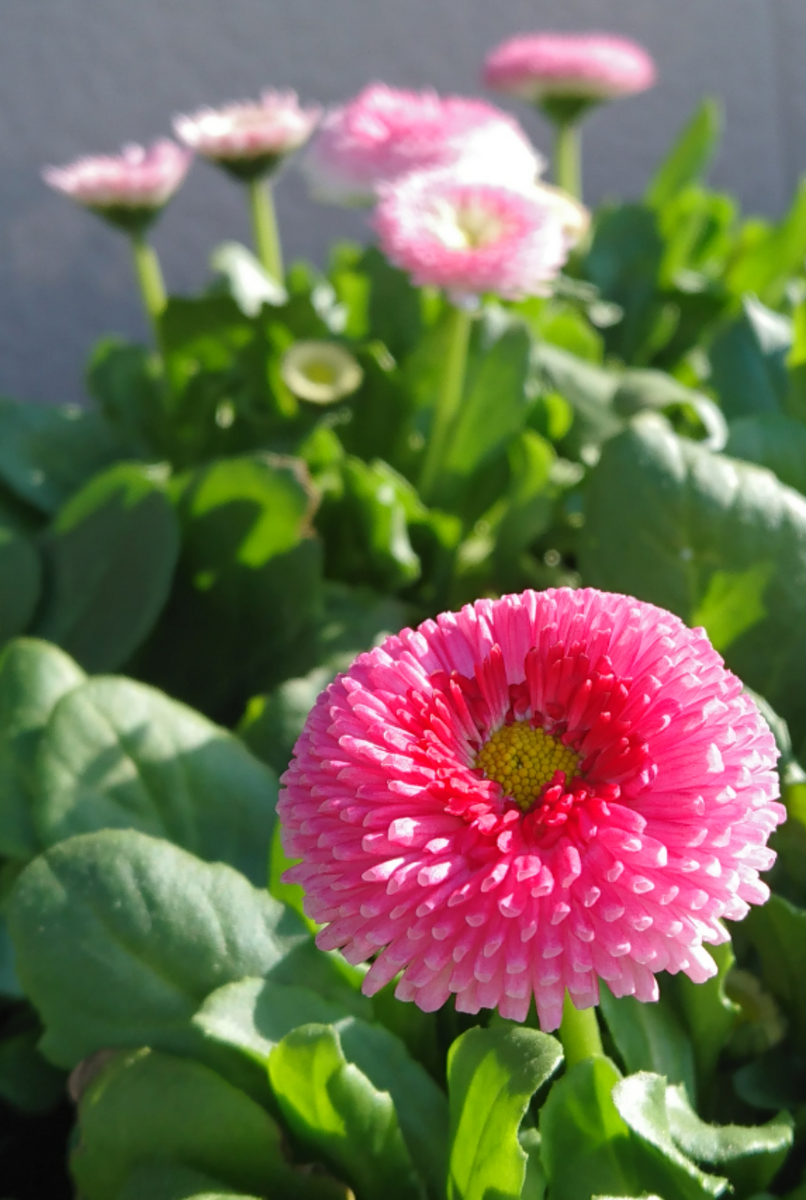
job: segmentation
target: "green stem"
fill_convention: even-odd
[[[248,182],[249,198],[254,240],[258,259],[269,274],[282,284],[284,277],[282,255],[278,229],[270,185],[262,179],[258,178]]]
[[[581,140],[579,123],[574,120],[558,120],[555,125],[554,158],[554,183],[578,200],[582,200],[581,159]]]
[[[159,321],[167,302],[167,298],[159,261],[155,251],[143,234],[134,234],[131,240],[135,268],[146,312],[154,331],[155,337],[158,347],[160,343]]]
[[[419,489],[424,499],[428,500],[435,486],[445,453],[450,432],[461,403],[472,320],[472,313],[466,309],[451,306],[448,311],[448,329],[446,355],[441,385],[436,403],[431,431],[419,480]]]
[[[560,1036],[565,1054],[566,1066],[570,1067],[583,1060],[595,1055],[602,1055],[603,1051],[595,1007],[580,1011],[575,1008],[567,991],[564,1000],[563,1014],[560,1030]]]

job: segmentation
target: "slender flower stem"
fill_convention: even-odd
[[[578,200],[582,199],[581,160],[581,144],[580,129],[578,121],[566,119],[555,122],[554,160],[553,171],[555,184]]]
[[[146,313],[153,327],[157,345],[160,345],[159,319],[166,305],[167,298],[159,261],[155,251],[143,234],[134,234],[131,239],[135,269],[140,287]]]
[[[468,309],[452,306],[447,314],[449,323],[444,371],[435,409],[432,427],[419,480],[419,491],[427,501],[434,489],[447,447],[448,438],[461,402],[472,321],[472,314]]]
[[[279,282],[283,283],[284,275],[282,253],[271,188],[264,180],[258,178],[248,182],[249,197],[254,239],[258,259],[269,274]]]
[[[566,992],[560,1029],[560,1036],[565,1054],[566,1065],[570,1067],[589,1057],[603,1054],[603,1049],[597,1019],[595,1007],[580,1011],[575,1008],[568,993]]]

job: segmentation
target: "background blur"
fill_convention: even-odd
[[[49,403],[81,399],[83,364],[91,342],[106,331],[139,337],[144,333],[125,240],[45,187],[38,174],[43,163],[61,164],[82,153],[113,153],[126,140],[144,141],[169,132],[172,113],[257,95],[263,87],[294,87],[303,101],[338,102],[371,80],[464,93],[479,92],[479,65],[487,49],[508,35],[540,29],[601,29],[630,35],[646,45],[659,64],[660,85],[651,93],[609,106],[592,117],[586,128],[585,199],[638,195],[670,140],[705,92],[722,97],[728,121],[723,148],[712,177],[717,186],[737,192],[745,209],[778,216],[806,162],[806,0],[453,0],[2,0],[0,54],[0,393]],[[249,238],[240,190],[211,167],[198,163],[157,229],[156,240],[171,291],[190,290],[203,282],[209,248],[225,238]],[[277,195],[286,259],[304,256],[321,263],[333,236],[367,237],[364,217],[309,202],[299,174],[292,167],[280,180]],[[526,106],[505,103],[522,121],[539,147],[549,149],[545,126]]]

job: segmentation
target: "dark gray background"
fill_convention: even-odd
[[[718,94],[726,104],[727,132],[713,180],[737,192],[746,208],[775,216],[781,212],[806,159],[806,0],[0,0],[0,393],[47,402],[81,399],[83,362],[92,339],[107,331],[140,337],[144,331],[124,240],[45,187],[38,174],[42,163],[60,164],[84,152],[113,152],[126,140],[147,140],[170,131],[171,114],[257,94],[264,87],[294,87],[304,101],[337,102],[374,78],[399,86],[436,86],[440,91],[479,92],[478,67],[487,48],[511,34],[540,28],[607,29],[633,36],[647,46],[659,63],[660,85],[648,95],[616,103],[592,116],[586,131],[586,196],[637,195],[672,136],[704,93]],[[155,238],[171,290],[182,291],[201,284],[210,247],[226,238],[249,238],[240,190],[207,165],[198,164],[161,223]],[[361,217],[309,202],[299,173],[289,169],[277,187],[285,254],[321,261],[332,236],[364,236]],[[548,149],[545,127],[528,109],[511,105],[541,148]]]

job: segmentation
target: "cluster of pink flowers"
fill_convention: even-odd
[[[287,853],[302,860],[285,877],[305,887],[307,914],[325,926],[316,939],[323,949],[340,948],[351,963],[373,960],[363,987],[371,995],[400,975],[396,995],[433,1011],[453,996],[460,1012],[493,1006],[510,1019],[524,1020],[534,996],[542,1029],[558,1027],[566,988],[578,1009],[597,1003],[599,978],[618,996],[657,999],[656,973],[666,969],[703,982],[717,970],[704,945],[728,940],[721,918],[740,919],[769,893],[759,876],[775,859],[765,842],[786,813],[777,801],[776,746],[767,725],[701,630],[690,630],[674,615],[628,596],[562,589],[484,600],[402,632],[359,659],[319,697],[296,747],[279,805]]]
[[[535,102],[547,97],[600,100],[641,92],[653,86],[656,78],[655,64],[647,52],[631,40],[603,34],[546,34],[520,36],[507,40],[489,54],[484,63],[484,81],[490,88]]]

